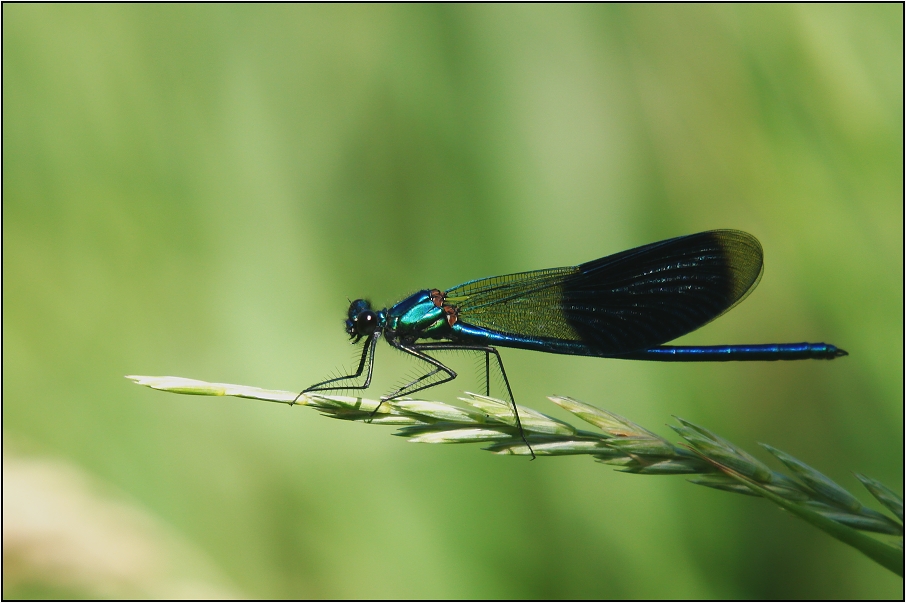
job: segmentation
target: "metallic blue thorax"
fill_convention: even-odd
[[[449,308],[442,305],[443,297],[438,290],[422,290],[408,297],[391,307],[382,318],[386,321],[384,326],[391,334],[404,339],[411,339],[426,338],[439,339],[448,337],[450,332]]]

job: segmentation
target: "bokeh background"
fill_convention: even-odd
[[[767,442],[802,459],[869,501],[851,473],[858,470],[903,491],[903,5],[670,6],[85,6],[4,4],[3,9],[3,276],[4,598],[53,597],[457,598],[902,598],[904,583],[869,559],[763,501],[690,485],[681,477],[626,476],[582,457],[538,459],[491,456],[475,446],[417,446],[391,436],[392,428],[328,420],[307,409],[246,400],[176,396],[135,386],[124,374],[171,375],[297,391],[349,365],[355,353],[342,330],[348,299],[367,296],[383,307],[422,287],[446,288],[473,278],[577,263],[657,240],[714,228],[737,228],[756,234],[765,248],[765,275],[756,292],[728,315],[681,340],[687,344],[827,341],[849,350],[849,358],[828,362],[674,365],[564,357],[505,349],[506,366],[520,403],[566,419],[544,396],[563,393],[617,412],[664,435],[674,414],[703,425],[761,456],[755,442]],[[378,397],[413,369],[406,359],[382,344],[371,394]],[[445,402],[479,386],[470,359],[451,357],[462,378],[430,395]]]

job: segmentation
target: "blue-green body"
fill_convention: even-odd
[[[390,332],[397,334],[401,339],[414,341],[423,338],[438,339],[449,338],[451,329],[442,306],[438,306],[431,298],[431,290],[422,290],[397,303],[388,310],[386,309],[378,313],[379,317],[383,318],[385,328]]]
[[[516,335],[472,325],[460,319],[450,324],[449,314],[432,299],[432,290],[422,290],[408,297],[389,308],[377,312],[378,324],[388,339],[411,344],[425,339],[516,348],[560,354],[674,362],[760,360],[832,359],[843,355],[838,347],[825,343],[801,343],[701,346],[662,346],[621,354],[608,354],[580,341],[560,340]]]

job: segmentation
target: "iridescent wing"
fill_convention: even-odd
[[[715,230],[666,240],[622,252],[576,266],[521,273],[471,281],[446,291],[446,303],[458,306],[460,322],[521,338],[585,343],[595,355],[618,355],[663,344],[701,327],[742,301],[756,285],[762,273],[762,250],[758,240],[743,231]]]

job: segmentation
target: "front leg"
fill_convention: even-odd
[[[376,331],[365,342],[359,364],[356,372],[352,374],[323,381],[313,385],[300,392],[293,401],[291,405],[295,403],[302,394],[311,392],[324,391],[347,390],[354,390],[367,389],[371,382],[373,370],[373,361],[376,344],[381,335],[381,331]],[[366,378],[363,384],[359,385],[331,385],[344,381],[358,378],[362,374],[365,368],[367,364],[367,371]]]

